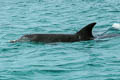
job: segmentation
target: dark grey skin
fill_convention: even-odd
[[[92,30],[96,23],[95,22],[90,24],[89,24],[81,29],[81,30],[74,34],[27,34],[23,36],[19,39],[18,40],[14,40],[10,41],[11,43],[18,42],[28,41],[35,42],[42,42],[46,43],[61,42],[75,42],[80,41],[93,40],[94,38],[94,36],[92,34]]]

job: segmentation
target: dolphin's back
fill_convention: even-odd
[[[89,24],[81,29],[81,30],[74,34],[28,34],[23,36],[19,39],[17,40],[13,40],[11,41],[12,43],[17,42],[26,41],[41,42],[73,42],[77,41],[90,40],[94,38],[92,34],[92,30],[94,26],[96,23],[92,23],[90,24]]]
[[[27,34],[29,35],[24,35],[23,38],[25,37],[29,39],[30,41],[41,42],[71,42],[78,41],[78,38],[76,37],[79,37],[73,34]]]

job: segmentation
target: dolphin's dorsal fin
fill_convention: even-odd
[[[95,37],[92,35],[92,30],[96,23],[96,22],[89,24],[81,29],[80,31],[75,34],[79,35],[82,40],[89,40]]]

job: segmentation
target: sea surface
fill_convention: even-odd
[[[120,30],[113,29],[112,26],[115,23],[120,23],[120,0],[0,0],[0,80],[120,80],[120,37],[114,37],[97,40],[83,41],[79,42],[67,43],[48,43],[50,44],[40,43],[23,42],[13,43],[9,43],[10,40],[15,40],[19,38],[24,34],[39,33],[55,33],[74,34],[86,25],[93,22],[97,23],[93,30],[93,35],[95,36],[103,34],[111,34],[115,33],[120,34]]]

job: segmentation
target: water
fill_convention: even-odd
[[[120,37],[116,37],[104,39],[99,41],[94,40],[70,43],[63,43],[45,44],[41,43],[37,44],[31,43],[13,43],[15,44],[8,43],[9,40],[13,40],[17,39],[24,34],[35,33],[74,33],[78,31],[83,27],[88,24],[92,22],[98,22],[93,31],[93,35],[97,35],[101,34],[107,30],[110,30],[106,33],[120,33],[119,30],[110,29],[114,23],[120,23],[120,0],[0,0],[0,57],[0,80],[120,80]]]

